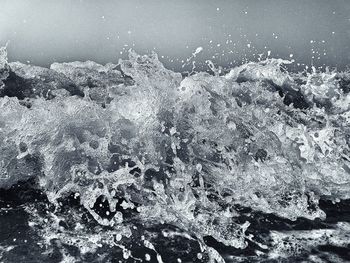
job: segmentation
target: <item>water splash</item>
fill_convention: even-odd
[[[239,205],[292,220],[302,217],[309,219],[325,218],[325,214],[319,207],[319,198],[337,201],[350,198],[349,137],[350,112],[349,74],[345,72],[288,73],[284,67],[290,61],[270,59],[257,63],[252,62],[233,69],[229,73],[215,76],[202,72],[183,78],[180,74],[164,68],[155,54],[140,56],[131,50],[128,60],[120,60],[118,65],[110,64],[103,66],[93,62],[54,63],[49,69],[15,63],[7,63],[5,49],[0,51],[0,161],[0,186],[6,188],[21,180],[36,176],[49,201],[59,207],[59,200],[73,194],[79,195],[80,202],[99,224],[113,229],[94,236],[110,245],[120,244],[110,237],[130,237],[132,223],[125,221],[124,211],[133,211],[136,219],[146,224],[169,224],[183,230],[200,243],[203,251],[209,253],[212,262],[225,262],[216,251],[206,245],[203,238],[208,235],[227,246],[244,249],[252,238],[245,234],[251,223],[237,220],[239,213],[235,207]],[[77,229],[59,234],[59,223],[47,225],[46,235],[49,240],[56,238],[68,242]],[[90,244],[94,234],[81,232],[79,240],[88,235]],[[97,203],[106,205],[104,209],[98,209]]]

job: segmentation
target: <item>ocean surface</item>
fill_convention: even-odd
[[[164,67],[155,53],[142,56],[129,50],[129,58],[116,64],[101,65],[93,61],[62,63],[54,63],[48,68],[8,61],[6,49],[0,48],[0,262],[270,262],[350,262],[350,73],[346,71],[306,69],[300,72],[289,70],[295,61],[267,58],[224,70],[208,61],[208,71],[175,72]],[[191,63],[202,48],[198,48],[187,63]]]

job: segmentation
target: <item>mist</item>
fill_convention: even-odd
[[[218,1],[200,0],[181,0],[173,1],[151,0],[109,0],[103,1],[79,0],[3,0],[1,5],[0,28],[0,45],[8,45],[9,60],[46,66],[54,62],[60,62],[80,60],[94,60],[101,63],[114,62],[127,56],[127,51],[131,48],[140,53],[156,52],[163,63],[171,69],[180,70],[197,47],[203,47],[203,51],[197,55],[196,60],[199,67],[206,60],[211,60],[215,63],[224,67],[229,67],[266,56],[293,59],[302,66],[307,65],[336,67],[343,70],[350,62],[350,1],[342,0],[331,1],[323,0],[296,1],[276,0],[255,1],[251,0],[222,0]]]

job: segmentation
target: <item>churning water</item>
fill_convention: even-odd
[[[224,72],[209,63],[211,72],[195,72],[185,75],[166,69],[159,61],[156,54],[142,56],[130,51],[129,60],[120,60],[118,64],[101,65],[91,61],[52,64],[50,69],[17,63],[8,63],[4,47],[0,53],[0,189],[0,259],[4,262],[289,262],[344,262],[349,259],[350,231],[350,137],[350,73],[336,71],[288,73],[289,60],[273,59],[248,63]]]

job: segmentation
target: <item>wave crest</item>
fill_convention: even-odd
[[[239,215],[236,204],[293,220],[299,217],[311,219],[326,217],[318,206],[319,198],[334,200],[350,198],[349,137],[350,112],[349,73],[343,72],[288,73],[283,67],[290,61],[271,59],[257,63],[253,62],[240,66],[221,76],[201,72],[185,77],[164,67],[155,55],[143,56],[131,52],[128,60],[120,60],[118,65],[110,64],[103,66],[93,62],[55,63],[48,69],[16,63],[7,63],[4,50],[0,51],[0,137],[1,175],[0,186],[6,188],[20,180],[36,176],[52,203],[72,193],[79,193],[82,205],[103,225],[117,226],[123,224],[123,214],[114,209],[122,198],[126,209],[136,209],[137,218],[148,223],[156,222],[174,225],[190,233],[203,243],[203,236],[211,236],[228,246],[243,248],[247,246],[246,231],[250,222],[240,223],[234,219]],[[94,205],[101,196],[109,203],[108,216],[97,211]]]

